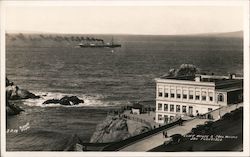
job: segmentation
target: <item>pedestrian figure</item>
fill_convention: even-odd
[[[167,138],[168,137],[167,132],[166,130],[165,134],[165,138]]]
[[[161,132],[163,133],[163,137],[165,137],[165,131]]]
[[[179,125],[182,126],[182,118],[180,118],[180,120]]]

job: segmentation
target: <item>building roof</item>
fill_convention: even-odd
[[[215,84],[218,85],[230,84],[241,83],[244,81],[241,79],[223,79],[221,80],[217,80],[216,79]]]
[[[169,79],[182,80],[188,80],[192,81],[196,78],[195,77],[194,75],[184,75],[182,76],[163,76],[159,78],[164,79]]]
[[[224,92],[229,92],[234,91],[243,90],[243,87],[229,87],[227,88],[217,89],[217,91]]]
[[[200,82],[214,82],[218,83],[223,82],[229,80],[233,81],[236,80],[236,81],[239,80],[243,80],[243,78],[241,77],[230,78],[230,76],[226,76],[210,75],[197,74],[195,75],[190,75],[174,76],[163,76],[159,78],[162,79],[167,79],[180,80],[195,81],[195,78],[198,77],[200,78]]]
[[[215,88],[217,89],[230,90],[239,88],[243,88],[243,80],[239,79],[228,79],[224,80],[221,80],[215,81]]]
[[[142,109],[143,107],[144,106],[138,103],[134,103],[132,106],[132,108],[137,109]]]
[[[233,75],[226,76],[208,75],[202,75],[198,74],[194,76],[186,76],[170,77],[166,76],[159,78],[161,79],[171,81],[175,84],[174,80],[178,80],[178,83],[181,83],[188,84],[189,82],[194,84],[205,85],[212,85],[214,86],[216,90],[225,91],[227,92],[232,91],[239,90],[243,89],[243,78],[233,77],[231,76]],[[181,81],[186,81],[184,82],[179,82]]]

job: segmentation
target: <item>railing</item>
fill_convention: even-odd
[[[144,119],[139,118],[137,117],[126,115],[122,115],[123,117],[124,118],[135,121],[146,124],[146,125],[151,126],[150,122],[149,122]]]
[[[180,124],[181,121],[184,121],[180,119],[180,120],[174,122],[163,126],[161,126],[152,130],[142,133],[143,134],[136,135],[132,137],[126,139],[122,141],[117,142],[109,145],[105,147],[104,147],[103,151],[117,151],[125,147],[141,140],[147,137],[149,137],[166,129],[174,126],[178,124]]]
[[[79,144],[81,145],[83,149],[81,150],[86,151],[100,151],[105,147],[111,144],[114,144],[114,142],[108,143],[83,143],[79,142],[78,144]],[[63,150],[65,151],[73,151],[75,146],[76,146],[77,143],[71,143],[73,144],[71,144],[67,147]]]
[[[73,134],[71,138],[68,140],[66,145],[67,147],[62,150],[65,151],[74,151],[75,148],[77,144],[81,145],[82,146],[82,150],[85,151],[100,151],[106,146],[114,143],[115,142],[103,143],[86,143],[82,142],[80,138],[75,134]]]

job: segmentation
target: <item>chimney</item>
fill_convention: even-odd
[[[201,76],[200,75],[195,77],[195,82],[200,82],[201,80]]]
[[[230,73],[228,77],[230,79],[235,79],[237,77],[235,76],[237,75]]]
[[[236,78],[236,74],[232,74],[232,79],[235,79]]]

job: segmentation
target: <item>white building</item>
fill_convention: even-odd
[[[167,122],[171,120],[176,116],[192,115],[195,116],[198,114],[203,114],[208,112],[220,108],[218,107],[229,105],[229,104],[242,102],[243,98],[243,79],[234,77],[236,75],[225,76],[203,75],[199,75],[195,76],[167,77],[154,79],[156,80],[156,122],[161,123]]]

